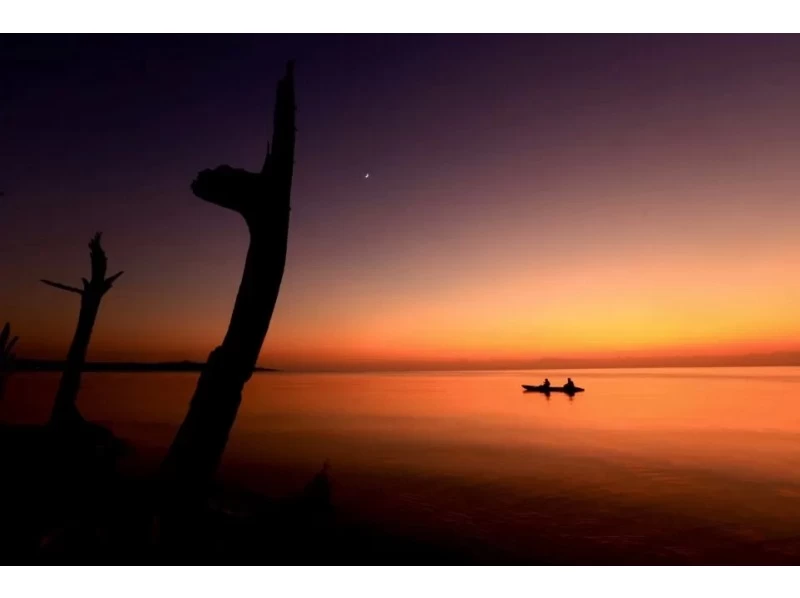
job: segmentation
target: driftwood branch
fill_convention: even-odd
[[[106,279],[107,265],[107,257],[101,245],[102,234],[98,232],[93,236],[88,245],[90,250],[91,279],[82,278],[83,289],[43,279],[42,282],[55,288],[79,294],[81,298],[81,303],[76,330],[68,352],[64,369],[60,382],[51,419],[52,423],[60,425],[72,425],[83,420],[75,405],[80,386],[81,375],[97,314],[103,297],[117,279],[122,275],[121,271]]]
[[[13,359],[15,356],[15,354],[11,352],[19,339],[19,336],[14,336],[7,345],[3,353],[3,359]]]
[[[13,369],[15,359],[15,355],[12,351],[19,337],[10,337],[10,323],[7,322],[0,333],[0,401],[4,398],[6,379],[11,373]]]
[[[92,280],[92,282],[104,281],[107,268],[107,257],[101,245],[102,232],[97,232],[89,243]]]
[[[222,165],[214,169],[208,169],[201,171],[191,185],[191,189],[196,196],[208,202],[234,211],[241,214],[247,219],[250,208],[266,190],[262,177],[258,174],[226,165]]]
[[[84,291],[75,287],[52,281],[45,279],[41,279],[41,282],[52,287],[70,292],[76,293],[83,296]],[[89,282],[84,279],[85,283],[84,287]]]
[[[106,287],[110,288],[117,279],[123,274],[124,274],[124,271],[121,271],[106,279],[104,283]]]
[[[43,283],[56,288],[81,295],[91,296],[99,298],[111,289],[113,283],[125,272],[121,271],[108,278],[105,277],[107,270],[107,257],[101,245],[102,233],[98,232],[93,237],[88,244],[90,251],[91,275],[91,279],[81,278],[83,289],[45,279],[40,279]]]
[[[10,337],[10,323],[7,322],[0,333],[0,365],[5,364],[7,360],[13,359],[14,355],[11,351],[12,351],[19,337]]]
[[[243,387],[252,374],[270,324],[281,284],[286,260],[295,142],[295,106],[293,64],[289,63],[277,87],[273,134],[261,172],[255,173],[225,165],[200,172],[192,184],[192,191],[200,199],[240,213],[248,225],[250,241],[242,277],[227,332],[222,343],[211,353],[199,380],[187,414],[162,465],[168,500],[179,511],[187,505],[178,495],[191,502],[201,498],[207,484],[213,477],[224,450],[241,402]]]
[[[0,333],[0,348],[4,347],[10,335],[10,323],[6,323],[2,330]]]

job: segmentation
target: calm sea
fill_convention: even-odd
[[[346,517],[443,546],[453,546],[479,560],[606,563],[800,563],[800,368],[574,370],[568,374],[587,391],[573,397],[522,393],[520,384],[537,384],[546,376],[559,385],[567,373],[528,371],[358,374],[256,374],[249,384],[221,471],[224,479],[275,495],[296,491],[327,461],[331,460],[336,506]],[[87,374],[79,404],[87,418],[104,423],[134,443],[144,468],[157,465],[185,412],[196,380],[196,374]],[[0,407],[0,418],[20,422],[45,421],[58,378],[51,374],[18,374],[11,379],[7,400]]]

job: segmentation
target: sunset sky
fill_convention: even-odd
[[[800,36],[545,36],[5,36],[0,43],[0,310],[0,321],[10,320],[24,357],[63,358],[74,330],[79,298],[41,285],[40,277],[77,285],[89,272],[87,241],[96,230],[103,231],[110,271],[125,270],[101,308],[88,358],[115,360],[202,360],[225,334],[249,242],[240,217],[195,198],[188,187],[198,170],[223,163],[258,170],[270,134],[275,85],[288,58],[296,59],[298,137],[287,270],[260,364],[289,369],[351,369],[417,367],[523,367],[540,359],[658,358],[800,351]]]

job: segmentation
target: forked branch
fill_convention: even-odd
[[[91,269],[91,280],[82,277],[83,289],[41,278],[41,282],[49,286],[62,290],[82,295],[89,294],[99,298],[111,289],[113,283],[125,272],[121,271],[106,279],[105,275],[107,270],[107,258],[101,244],[102,233],[98,232],[94,236],[89,242]]]

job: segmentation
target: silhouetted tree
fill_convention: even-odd
[[[77,409],[76,402],[88,348],[101,301],[113,284],[124,272],[119,272],[106,279],[107,257],[101,245],[101,233],[96,233],[90,242],[91,279],[82,278],[83,285],[82,289],[43,279],[42,282],[53,287],[80,295],[81,303],[77,326],[67,357],[64,370],[60,381],[50,422],[56,424],[68,424],[84,421]]]
[[[10,337],[10,323],[7,322],[0,333],[0,401],[4,398],[5,388],[7,378],[10,374],[14,365],[15,355],[12,351],[19,337]]]
[[[213,476],[223,453],[241,401],[243,387],[252,375],[269,326],[279,292],[286,260],[295,141],[295,107],[293,62],[289,62],[277,88],[272,144],[267,146],[266,160],[260,173],[252,173],[225,165],[201,172],[191,186],[194,194],[205,201],[230,209],[242,215],[249,229],[250,239],[244,270],[227,333],[221,345],[212,351],[200,377],[187,414],[171,446],[162,468],[165,480],[173,490],[198,496]]]

